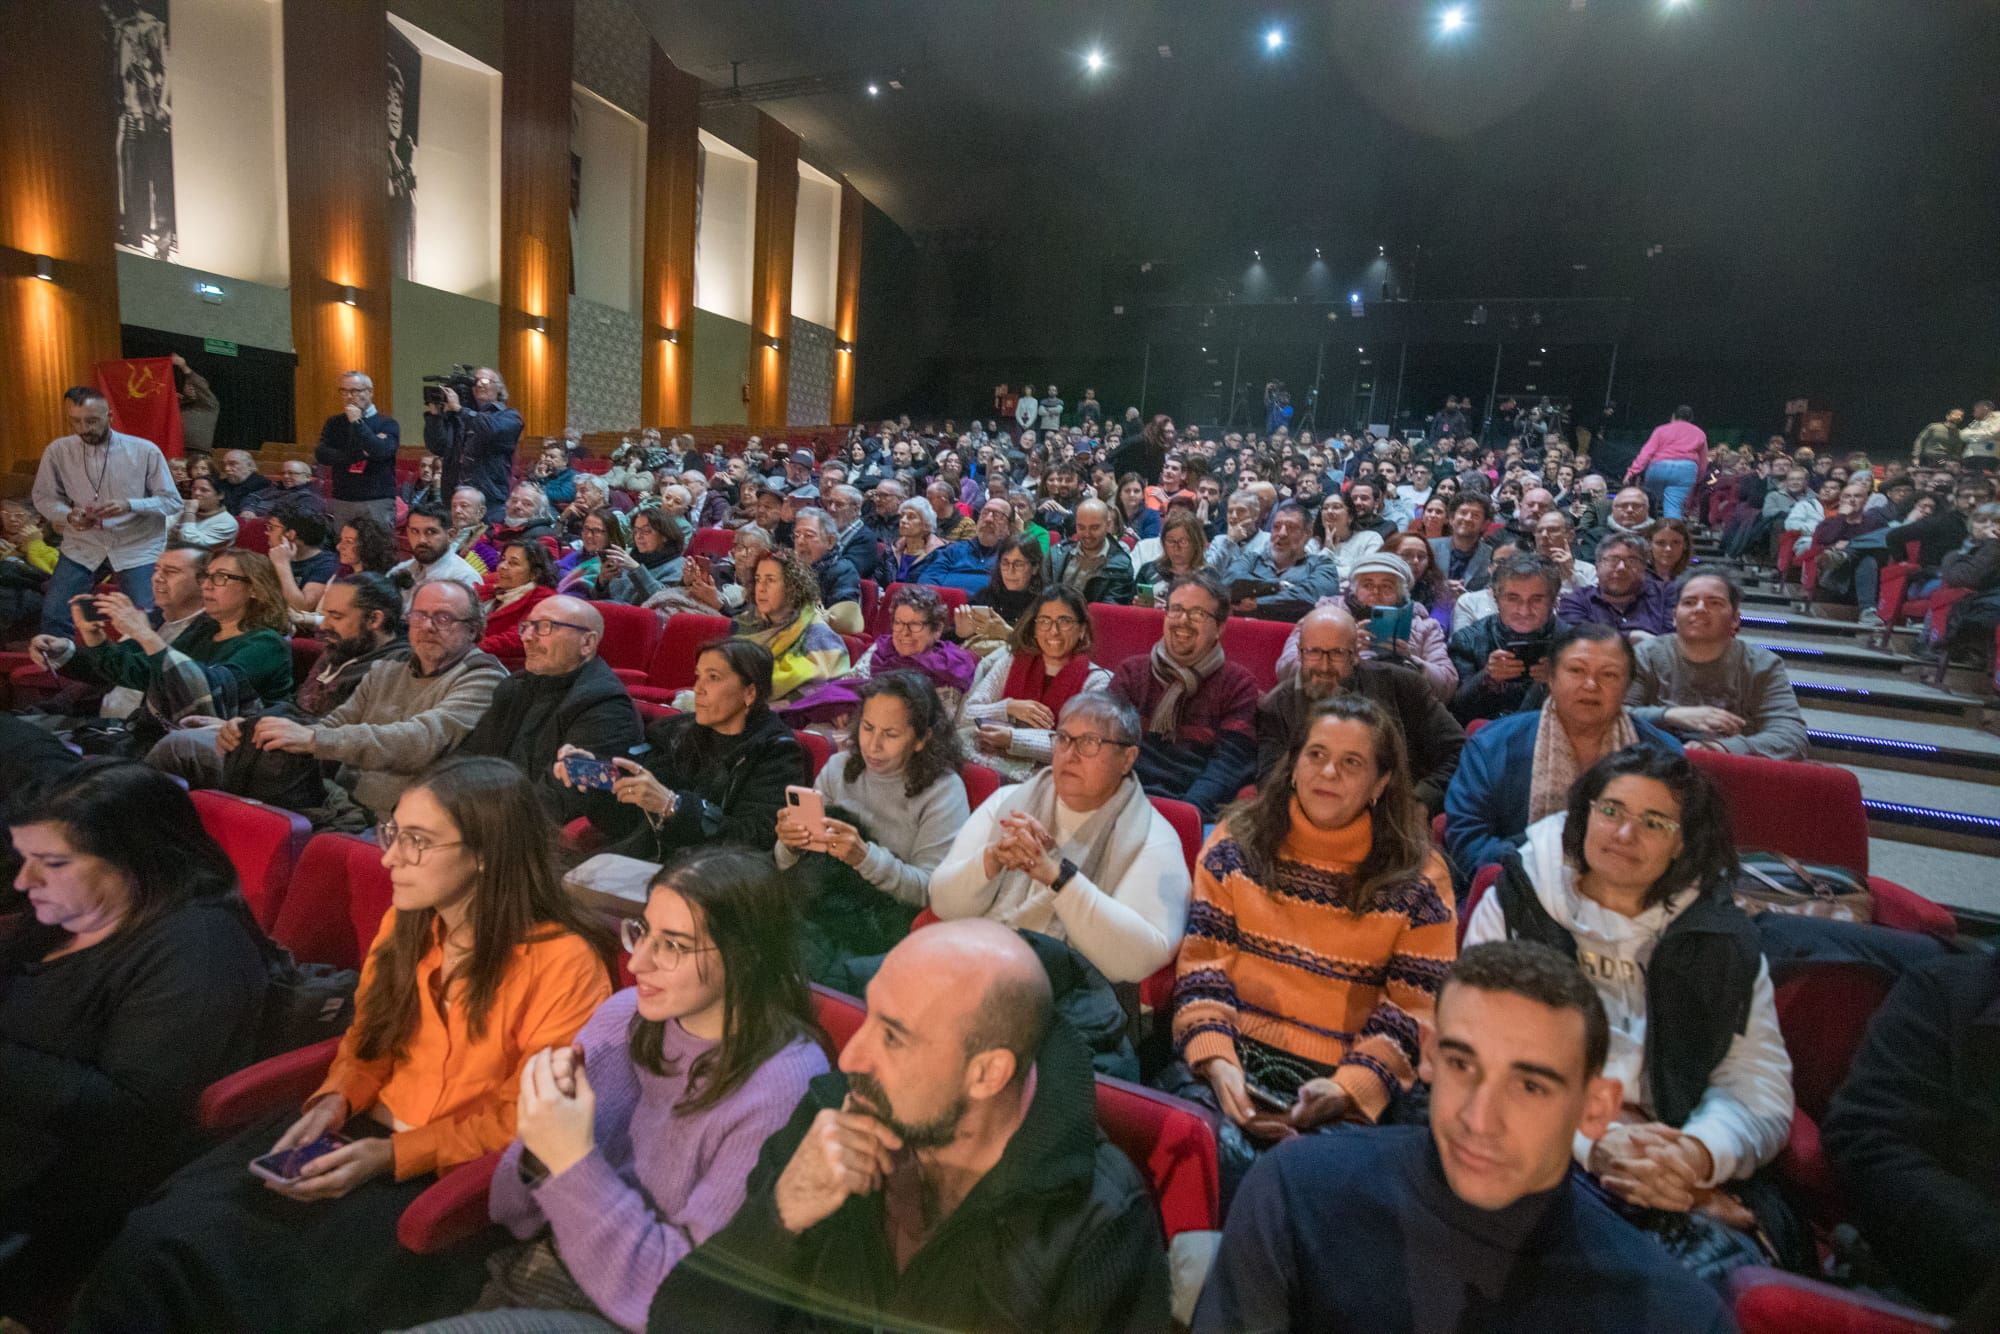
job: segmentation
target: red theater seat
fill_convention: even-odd
[[[646,667],[646,679],[643,685],[628,687],[636,700],[671,705],[674,693],[693,686],[696,660],[701,647],[712,641],[729,637],[733,627],[728,617],[681,612],[667,618]]]
[[[1792,1081],[1796,1103],[1791,1134],[1777,1165],[1796,1195],[1809,1205],[1814,1221],[1829,1227],[1839,1222],[1845,1214],[1840,1192],[1821,1148],[1819,1126],[1836,1091],[1844,1081],[1870,1021],[1893,985],[1894,978],[1884,969],[1853,963],[1812,963],[1788,967],[1783,981],[1776,986],[1774,1000],[1781,1032],[1792,1061]]]
[[[861,579],[860,584],[860,608],[864,626],[874,626],[876,609],[880,598],[879,585],[872,579]]]
[[[728,557],[732,551],[735,534],[733,530],[724,528],[700,528],[692,533],[687,544],[687,554],[705,556],[715,559]]]
[[[821,769],[833,758],[835,751],[832,741],[820,733],[798,729],[793,734],[805,748],[809,757],[811,775],[816,778]]]
[[[1164,626],[1164,612],[1158,608],[1092,603],[1088,608],[1093,631],[1092,662],[1114,672],[1119,664],[1131,656],[1148,653],[1161,638]]]
[[[242,892],[260,926],[270,930],[279,917],[298,860],[312,831],[304,818],[274,806],[212,790],[196,790],[190,793],[206,831],[221,845],[235,867]]]
[[[612,602],[592,602],[602,616],[606,625],[598,654],[613,668],[644,674],[647,670],[663,631],[661,614],[653,609]]]
[[[1501,869],[1498,865],[1490,864],[1480,868],[1474,876],[1463,901],[1458,907],[1456,929],[1458,941],[1462,946],[1470,918],[1474,910],[1499,877]]]
[[[889,633],[890,604],[897,592],[906,585],[901,582],[892,582],[883,593],[877,604],[874,615],[867,620],[868,631],[871,637]],[[970,595],[963,590],[939,585],[921,585],[931,589],[944,603],[948,620],[958,607],[966,605]]]
[[[1951,1321],[1860,1292],[1841,1289],[1827,1283],[1778,1270],[1754,1266],[1737,1269],[1728,1276],[1733,1313],[1742,1334],[1922,1334],[1951,1328]]]
[[[356,970],[390,907],[393,893],[388,870],[381,864],[381,850],[372,840],[347,834],[321,833],[308,840],[293,875],[290,889],[270,933],[300,961]]]
[[[815,982],[811,987],[816,1015],[820,1024],[827,1032],[837,1052],[845,1047],[859,1029],[865,1018],[865,1006],[850,997]]]
[[[976,810],[1002,786],[1008,782],[998,772],[986,766],[968,761],[962,764],[959,769],[960,776],[965,785],[969,809]]]
[[[1277,665],[1285,643],[1294,627],[1288,622],[1263,620],[1233,615],[1223,626],[1221,645],[1228,659],[1245,667],[1255,679],[1260,691],[1267,691],[1277,685]]]

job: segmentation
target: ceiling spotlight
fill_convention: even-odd
[[[1314,247],[1314,254],[1316,259],[1321,258],[1321,251],[1319,247]]]
[[[1365,348],[1363,347],[1357,346],[1357,354],[1365,354]]]
[[[1253,260],[1257,261],[1261,261],[1261,253],[1258,249],[1253,249]]]
[[[1444,9],[1440,14],[1439,23],[1440,31],[1447,34],[1456,33],[1465,27],[1468,17],[1466,6],[1462,4],[1453,4]]]
[[[872,97],[876,97],[880,95],[880,88],[878,84],[871,82],[866,87],[867,94]]]
[[[1267,51],[1275,52],[1283,47],[1285,43],[1285,35],[1281,29],[1274,27],[1264,33],[1264,44]]]
[[[1088,52],[1085,58],[1085,64],[1088,71],[1094,73],[1099,72],[1104,68],[1105,58],[1101,50],[1095,48]]]

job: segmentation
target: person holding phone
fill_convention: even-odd
[[[1449,872],[1428,838],[1427,821],[1412,792],[1402,733],[1396,721],[1371,699],[1342,693],[1319,702],[1276,776],[1224,814],[1196,862],[1189,931],[1178,954],[1172,1033],[1180,1063],[1166,1074],[1164,1087],[1218,1108],[1225,1120],[1224,1172],[1245,1171],[1255,1149],[1336,1121],[1379,1123],[1416,1081],[1418,1030],[1431,1019],[1439,979],[1455,956],[1455,908]],[[1284,941],[1283,952],[1241,948],[1251,939]]]
[[[322,1083],[297,1110],[254,1124],[183,1169],[130,1217],[77,1298],[73,1330],[385,1328],[463,1308],[480,1272],[457,1257],[417,1257],[396,1241],[396,1220],[438,1173],[507,1146],[515,1136],[522,1066],[537,1051],[565,1046],[612,991],[616,952],[609,932],[581,913],[563,891],[535,789],[510,762],[477,756],[446,761],[405,792],[379,835],[395,898],[364,961],[352,1023]],[[336,1133],[347,1141],[303,1163],[290,1181],[262,1179],[248,1165]]]
[[[684,535],[680,525],[656,509],[638,509],[628,516],[631,548],[607,547],[602,557],[602,599],[632,605],[642,605],[668,587],[679,584],[684,576]]]
[[[1089,660],[1093,641],[1088,609],[1080,594],[1067,588],[1052,587],[1042,590],[1016,626],[1006,646],[988,655],[981,663],[960,714],[960,739],[968,755],[1012,780],[1024,781],[1052,759],[1052,730],[1063,707],[1078,694],[1109,687],[1112,674]]]
[[[1553,565],[1537,555],[1519,553],[1502,559],[1493,570],[1491,584],[1497,609],[1494,614],[1457,626],[1448,643],[1449,655],[1459,674],[1459,686],[1450,708],[1462,723],[1538,708],[1546,697],[1549,677],[1548,648],[1567,624],[1554,614],[1560,579]]]

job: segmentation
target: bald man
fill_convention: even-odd
[[[560,824],[584,815],[607,837],[627,831],[640,818],[636,807],[622,806],[605,792],[580,792],[556,782],[551,771],[559,747],[568,743],[603,758],[625,755],[643,739],[638,717],[625,685],[597,654],[603,640],[604,620],[592,604],[569,596],[554,596],[536,605],[519,625],[526,671],[509,677],[495,691],[490,709],[461,745],[460,753],[498,756],[512,760],[533,778],[551,816]]]
[[[1123,545],[1112,538],[1112,516],[1108,505],[1094,497],[1080,502],[1074,510],[1072,539],[1055,547],[1051,554],[1050,585],[1070,587],[1090,603],[1131,604],[1136,593],[1134,569]]]
[[[223,455],[221,466],[221,491],[226,509],[233,514],[240,514],[247,499],[259,492],[272,489],[274,485],[270,479],[257,472],[255,460],[246,450],[230,450]]]
[[[736,1218],[676,1266],[654,1299],[649,1330],[775,1330],[836,1312],[839,1327],[1076,1330],[1165,1329],[1169,1322],[1165,1253],[1154,1207],[1133,1164],[1096,1134],[1090,1055],[1074,1032],[1054,1018],[1050,983],[1034,953],[1015,933],[993,921],[943,922],[913,933],[887,955],[867,991],[867,1017],[839,1055],[838,1072],[815,1079],[785,1128],[766,1142]]]

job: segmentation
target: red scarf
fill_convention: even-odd
[[[1062,670],[1053,676],[1047,675],[1041,654],[1016,654],[1011,662],[1004,688],[1005,698],[1040,702],[1057,715],[1072,697],[1081,691],[1091,668],[1088,653],[1079,651],[1071,657]]]

